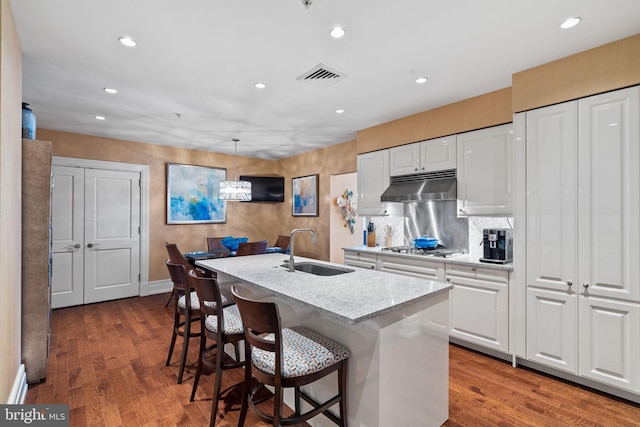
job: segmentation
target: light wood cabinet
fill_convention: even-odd
[[[475,344],[506,353],[509,353],[509,298],[508,294],[509,278],[509,271],[465,265],[447,264],[446,271],[446,281],[453,286],[450,296],[450,307],[449,332],[450,336]]]
[[[406,145],[391,148],[389,151],[390,155],[390,175],[395,176],[428,172],[452,169],[455,169],[457,164],[456,135],[433,139]]]
[[[513,216],[512,188],[513,184],[512,171],[513,127],[510,123],[502,125],[461,134],[457,134],[457,176],[458,214],[462,216],[478,215],[483,216]]]

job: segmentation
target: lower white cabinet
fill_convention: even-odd
[[[577,296],[574,292],[559,291],[529,287],[527,291],[527,359],[573,374],[577,374]]]
[[[508,295],[509,271],[481,267],[452,264],[447,264],[446,275],[446,281],[453,286],[450,296],[450,336],[475,344],[503,352],[508,354],[509,348],[508,340],[509,324],[509,300]]]
[[[445,271],[445,264],[437,261],[430,261],[422,259],[406,258],[394,256],[386,256],[382,254],[378,256],[379,264],[379,270],[391,273],[437,281],[444,281]]]
[[[371,253],[354,251],[348,251],[344,250],[344,264],[346,265],[364,268],[373,269],[373,270],[377,269],[377,256],[375,253]]]
[[[580,376],[640,394],[640,335],[638,331],[640,324],[640,304],[594,297],[581,296],[579,306],[579,350],[578,355]]]

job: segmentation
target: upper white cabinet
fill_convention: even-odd
[[[512,189],[513,179],[512,175],[513,125],[507,124],[465,133],[457,135],[457,174],[458,214],[462,216],[473,215],[496,216],[513,216]]]
[[[526,195],[527,358],[531,360],[615,387],[640,394],[640,364],[635,362],[640,349],[640,185],[640,87],[634,87],[526,112]]]
[[[389,168],[389,149],[357,155],[357,182],[358,195],[357,212],[359,216],[375,216],[401,213],[403,206],[399,203],[385,203],[381,202],[380,198],[382,194],[389,186],[390,181]]]
[[[390,175],[395,176],[436,171],[451,169],[455,169],[457,164],[456,155],[456,135],[433,139],[412,144],[390,148]]]

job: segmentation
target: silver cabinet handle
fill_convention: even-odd
[[[584,290],[588,289],[589,285],[589,284],[585,282],[583,285],[583,287],[586,289]]]
[[[573,285],[572,281],[567,281],[567,286],[570,287]]]

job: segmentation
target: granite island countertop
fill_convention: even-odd
[[[394,274],[347,266],[296,256],[295,263],[310,262],[336,267],[353,269],[353,272],[332,276],[320,276],[298,271],[291,273],[283,264],[289,257],[282,254],[265,254],[248,256],[212,259],[196,261],[197,265],[205,269],[228,275],[238,280],[258,286],[282,297],[290,299],[351,324],[373,318],[413,303],[448,291],[453,287],[447,283],[401,276]]]

